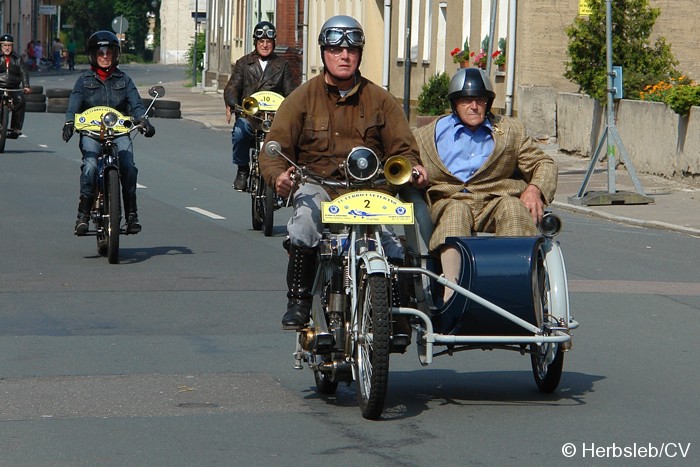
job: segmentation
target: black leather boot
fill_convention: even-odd
[[[137,211],[136,196],[124,197],[124,209],[126,221],[126,234],[138,234],[141,230],[141,226],[139,222]]]
[[[288,297],[287,310],[282,320],[283,329],[288,330],[297,330],[302,328],[309,322],[312,297],[312,289],[314,281],[316,264],[317,258],[316,249],[307,248],[290,245],[289,250],[289,260],[287,273]]]
[[[92,198],[86,197],[81,196],[80,198],[77,217],[75,225],[75,235],[79,236],[83,236],[87,233],[89,226],[90,213],[92,208],[93,202]]]

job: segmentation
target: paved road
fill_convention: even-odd
[[[9,142],[0,167],[0,466],[88,465],[464,465],[544,465],[605,463],[621,449],[632,449],[636,457],[623,457],[622,463],[659,464],[698,465],[697,411],[700,292],[696,261],[697,239],[686,234],[624,225],[559,209],[566,226],[560,237],[567,261],[573,313],[580,323],[558,393],[543,396],[535,388],[527,358],[514,353],[474,351],[436,359],[428,368],[419,366],[413,346],[405,355],[392,356],[389,394],[382,422],[367,422],[360,417],[353,387],[341,386],[334,397],[320,397],[314,390],[311,372],[292,370],[293,335],[280,330],[279,321],[285,301],[283,281],[286,258],[281,248],[286,210],[278,211],[275,236],[268,238],[250,228],[249,199],[230,190],[229,134],[188,119],[156,121],[156,138],[135,140],[140,185],[139,200],[144,232],[122,240],[122,262],[113,266],[96,254],[94,239],[72,236],[77,197],[79,159],[76,139],[65,145],[59,138],[62,115],[29,114],[24,138]],[[650,460],[639,448],[662,450],[660,459]],[[570,460],[561,453],[572,446],[577,450]]]

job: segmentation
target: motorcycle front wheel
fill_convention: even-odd
[[[7,137],[7,133],[9,121],[9,116],[10,112],[8,107],[4,104],[0,104],[0,126],[1,124],[0,133],[0,153],[3,153],[5,149],[5,145]]]
[[[119,259],[120,212],[121,214],[119,175],[117,170],[108,170],[106,177],[105,210],[107,216],[105,220],[105,232],[107,240],[107,256],[110,264],[117,264]]]
[[[387,390],[389,369],[390,304],[389,282],[388,278],[382,275],[369,275],[363,271],[359,284],[358,324],[354,355],[357,383],[357,396],[363,418],[374,420],[379,419],[383,410]]]

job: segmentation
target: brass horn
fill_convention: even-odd
[[[392,156],[384,163],[384,174],[387,181],[392,184],[397,186],[402,185],[408,182],[412,175],[412,166],[406,158],[402,156]]]
[[[259,104],[256,98],[250,97],[245,97],[242,102],[242,109],[247,115],[252,116],[256,114],[259,110]]]

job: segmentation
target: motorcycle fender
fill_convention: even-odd
[[[389,273],[389,266],[386,258],[374,251],[368,251],[359,256],[359,261],[364,265],[366,270],[368,274],[382,274],[388,277]]]
[[[568,325],[570,318],[570,312],[568,294],[568,285],[564,260],[562,252],[557,243],[551,240],[544,242],[542,247],[545,253],[544,262],[545,262],[550,286],[550,313],[554,316]]]

